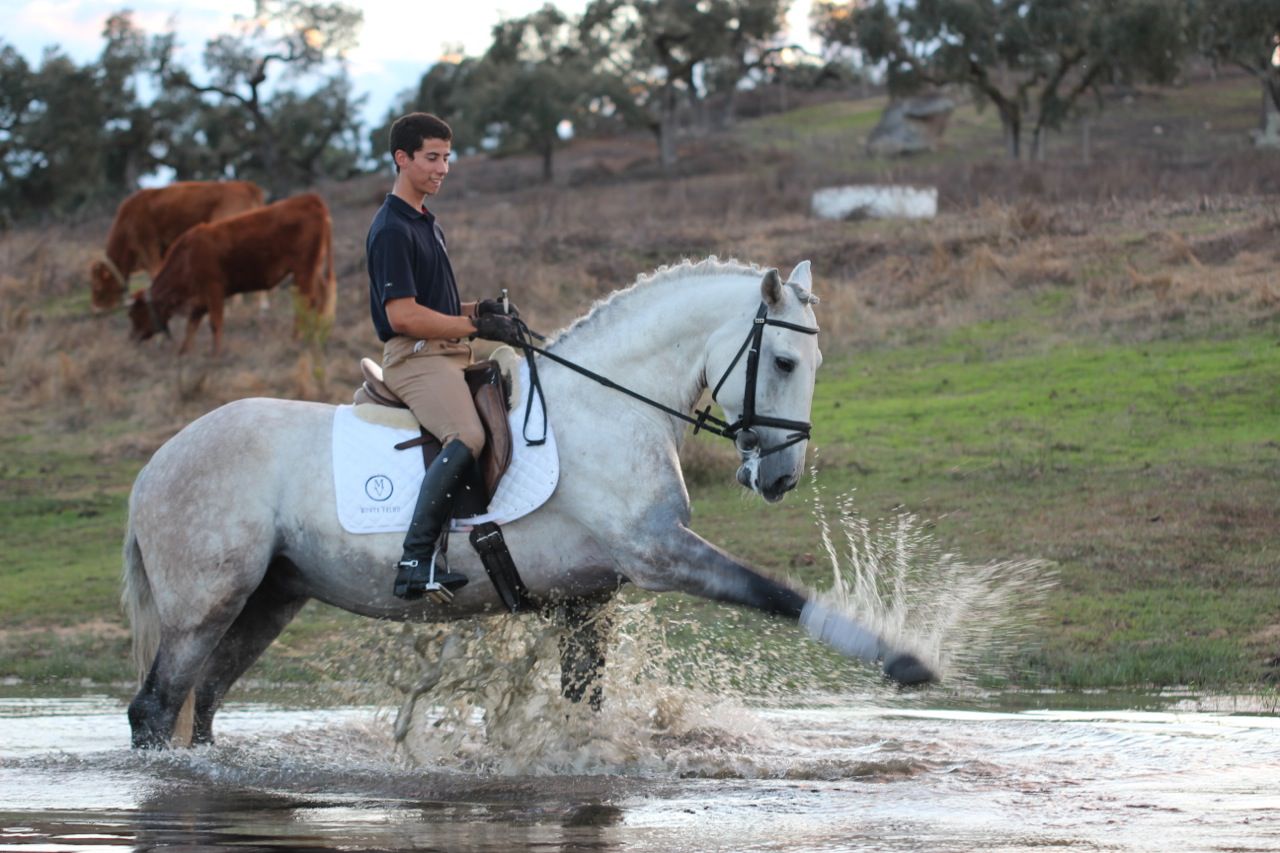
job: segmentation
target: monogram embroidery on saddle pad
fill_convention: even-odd
[[[407,532],[424,472],[423,455],[419,447],[397,450],[394,445],[416,438],[421,434],[414,416],[406,410],[364,404],[338,406],[333,419],[334,482],[339,523],[349,533]],[[528,390],[527,366],[522,361],[516,369],[516,395],[507,418],[513,439],[512,458],[485,515],[451,521],[453,531],[490,521],[502,524],[515,520],[539,508],[553,493],[558,482],[559,464],[554,436],[548,424],[545,443],[530,446],[522,439]],[[535,396],[530,424],[539,426],[543,423],[540,399]]]

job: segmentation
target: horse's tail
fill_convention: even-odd
[[[123,586],[121,602],[131,627],[132,639],[132,654],[139,685],[143,683],[158,650],[160,632],[159,615],[154,600],[150,583],[146,573],[139,544],[130,518],[125,538],[123,558]]]
[[[161,628],[160,619],[136,534],[130,516],[125,537],[123,553],[123,584],[121,601],[131,627],[132,639],[132,655],[139,686],[143,685],[159,649]],[[186,698],[175,724],[174,741],[186,745],[191,743],[194,720],[194,693]]]

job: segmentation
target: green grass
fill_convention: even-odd
[[[0,541],[4,541],[4,553],[0,560],[0,628],[24,627],[35,624],[64,626],[111,616],[117,596],[127,492],[133,471],[131,465],[95,463],[87,450],[53,448],[29,436],[0,440],[0,482],[4,486],[0,502]]]
[[[814,408],[815,440],[820,446],[844,446],[866,470],[953,472],[966,475],[1027,476],[1065,468],[1132,467],[1170,462],[1222,465],[1252,458],[1276,460],[1280,426],[1280,348],[1272,337],[1249,336],[1227,340],[1159,341],[1137,346],[1086,344],[1055,346],[1039,352],[1005,354],[1000,351],[1001,330],[989,326],[968,328],[935,345],[862,353],[852,365],[825,371]]]
[[[904,509],[920,516],[944,547],[973,562],[1031,558],[1049,560],[1060,581],[1046,603],[1040,648],[1015,663],[1014,683],[1028,687],[1104,688],[1122,686],[1202,685],[1220,689],[1274,679],[1277,650],[1265,633],[1280,617],[1280,361],[1274,336],[1165,340],[1135,345],[1094,342],[1038,347],[1015,339],[1008,329],[990,323],[925,343],[861,353],[824,366],[813,407],[814,441],[818,448],[818,486],[826,496],[852,491],[861,514],[874,519]],[[825,558],[810,559],[818,548],[804,488],[794,502],[775,509],[748,503],[729,486],[695,488],[695,527],[707,537],[811,586],[827,586]]]
[[[133,679],[123,616],[119,605],[122,545],[127,514],[127,494],[140,463],[133,461],[102,462],[86,447],[68,449],[31,435],[0,439],[0,543],[0,677],[43,683],[87,680],[97,683],[114,683]],[[319,604],[311,604],[260,662],[253,675],[266,680],[305,682],[321,679],[323,666],[310,658],[315,649],[356,621],[356,617]]]
[[[813,410],[819,486],[827,496],[852,490],[862,514],[876,518],[903,507],[919,515],[942,544],[972,562],[1020,558],[1042,558],[1054,564],[1060,583],[1047,602],[1041,643],[1018,662],[1014,682],[1023,686],[1087,688],[1185,684],[1219,687],[1260,683],[1271,676],[1265,663],[1278,652],[1256,637],[1279,620],[1280,573],[1280,349],[1270,335],[1162,340],[1135,345],[1093,342],[1047,345],[1026,334],[1028,324],[1002,322],[970,327],[934,340],[831,358],[821,373]],[[95,462],[86,449],[48,447],[31,436],[0,441],[0,539],[5,543],[0,582],[0,678],[115,681],[130,678],[123,636],[103,640],[50,630],[94,622],[123,625],[117,602],[126,495],[138,462]],[[780,506],[766,506],[731,483],[732,462],[693,488],[695,530],[774,573],[821,588],[829,571],[818,551],[809,484]],[[313,603],[251,674],[260,679],[306,683],[324,678],[323,649],[362,620]],[[661,611],[674,618],[671,640],[682,649],[708,640],[707,625],[725,623],[725,609],[676,598]],[[718,649],[752,645],[765,622],[747,617],[711,641]]]

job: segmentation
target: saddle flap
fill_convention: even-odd
[[[509,389],[499,364],[492,359],[466,366],[464,373],[475,407],[485,431],[486,441],[479,462],[487,491],[487,499],[491,499],[511,462],[513,451],[513,445],[508,415]],[[382,367],[371,359],[364,358],[359,362],[365,383],[356,392],[355,403],[374,403],[401,408],[408,408],[385,384],[382,378]],[[423,429],[421,437],[396,444],[397,449],[405,449],[416,446],[422,446],[425,467],[429,466],[441,449],[441,444],[437,437]]]
[[[505,386],[502,373],[497,362],[490,360],[471,365],[464,371],[477,411],[486,433],[486,444],[479,461],[490,499],[495,494],[498,484],[511,462],[513,446],[508,417],[508,390]]]

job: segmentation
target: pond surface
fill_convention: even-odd
[[[68,699],[0,699],[0,851],[221,850],[671,851],[676,850],[1102,851],[1280,851],[1280,718],[1264,706],[1237,713],[1188,700],[1159,710],[987,710],[935,708],[850,699],[793,707],[731,706],[712,715],[720,721],[671,733],[642,765],[625,762],[612,772],[506,775],[418,765],[392,743],[390,716],[368,708],[293,709],[266,704],[230,704],[218,719],[219,743],[213,747],[148,754],[130,751],[122,701],[91,696]]]

